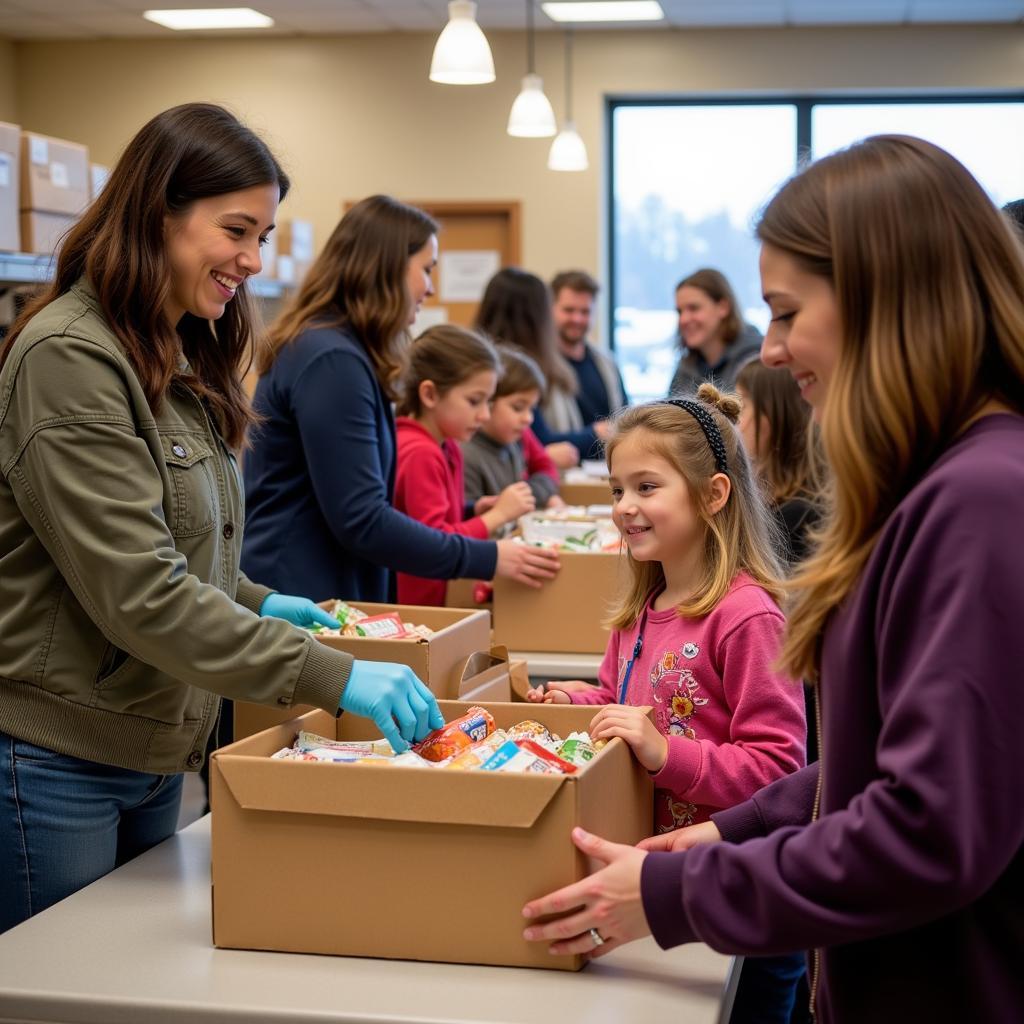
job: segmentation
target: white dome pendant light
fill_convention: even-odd
[[[572,30],[566,32],[565,40],[566,96],[566,115],[562,129],[553,141],[548,156],[548,168],[555,171],[576,172],[587,170],[589,164],[585,144],[576,129],[572,116]]]
[[[486,38],[476,21],[477,4],[471,0],[451,0],[448,5],[449,21],[441,33],[434,48],[429,77],[434,82],[457,85],[474,85],[492,83],[495,79],[494,65],[490,48]]]
[[[534,0],[526,0],[527,24],[527,74],[522,80],[522,88],[511,109],[507,127],[508,134],[517,137],[547,137],[555,135],[557,126],[553,109],[543,90],[543,80],[535,73],[533,12]]]

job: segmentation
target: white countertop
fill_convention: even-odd
[[[510,652],[510,658],[527,661],[527,670],[532,679],[573,679],[596,680],[603,656],[598,654],[574,653]]]
[[[209,820],[207,816],[142,856],[0,937],[0,1022],[58,1022],[62,1024],[216,1024],[245,1021],[263,1024],[315,1024],[334,1022],[485,1024],[609,1024],[616,1021],[626,1024],[712,1024],[717,1021],[731,959],[694,944],[664,954],[651,940],[631,944],[577,973],[215,949],[211,946],[209,847]],[[295,866],[296,913],[301,913],[302,870]],[[466,927],[486,928],[486,911]]]

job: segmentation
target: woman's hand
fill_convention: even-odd
[[[592,424],[592,428],[600,441],[606,441],[611,435],[613,429],[611,421],[607,420],[601,420]]]
[[[340,629],[341,623],[308,598],[291,596],[275,592],[270,594],[263,600],[259,611],[260,617],[273,617],[282,619],[301,628],[308,628],[315,625],[336,629]]]
[[[650,720],[643,709],[625,705],[616,704],[603,707],[592,721],[590,733],[593,740],[620,738],[630,745],[637,759],[649,772],[656,773],[664,767],[668,756],[668,741]]]
[[[698,845],[714,843],[722,840],[721,834],[714,822],[708,821],[645,839],[636,845],[639,849],[649,852],[681,852]]]
[[[580,453],[574,445],[568,442],[556,442],[546,446],[546,450],[549,456],[559,469],[567,469],[578,465],[580,461]]]
[[[577,828],[572,833],[573,841],[582,852],[605,866],[588,878],[527,904],[523,911],[524,918],[534,918],[556,914],[566,915],[545,924],[529,926],[523,933],[527,941],[552,942],[549,951],[554,955],[583,954],[593,960],[625,944],[650,934],[642,903],[640,883],[642,866],[646,853],[634,847],[611,843]],[[602,942],[596,943],[591,929],[595,929]]]
[[[538,589],[548,580],[553,579],[559,570],[560,565],[557,552],[547,549],[532,547],[511,539],[497,541],[498,556],[495,576],[502,576]]]

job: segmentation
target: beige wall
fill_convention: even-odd
[[[433,37],[419,34],[368,35],[312,39],[17,43],[17,114],[24,126],[88,143],[98,161],[112,162],[126,139],[148,116],[173,103],[197,99],[226,102],[269,138],[292,174],[296,187],[281,214],[312,218],[321,242],[337,220],[341,201],[382,190],[406,198],[520,198],[524,208],[524,264],[542,274],[577,263],[600,271],[603,212],[603,96],[607,94],[895,89],[1020,89],[1024,64],[1024,29],[1019,26],[602,32],[576,34],[576,120],[589,148],[592,169],[582,174],[556,174],[545,169],[548,140],[512,140],[503,129],[524,66],[523,38],[517,33],[491,33],[499,81],[488,87],[458,88],[429,84],[427,74]],[[538,42],[538,66],[560,117],[562,104],[561,34],[545,32]],[[0,115],[8,92],[0,73]],[[0,66],[8,66],[7,49],[0,49]]]
[[[17,123],[16,78],[16,49],[15,44],[5,38],[0,38],[0,121],[4,121]]]

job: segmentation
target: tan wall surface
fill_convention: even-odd
[[[17,123],[16,71],[16,45],[7,39],[0,38],[0,121],[12,122]]]
[[[489,33],[499,80],[489,87],[462,88],[436,85],[426,79],[434,36],[393,33],[342,37],[143,41],[27,42],[17,43],[17,116],[26,127],[88,143],[95,161],[111,163],[128,137],[149,115],[178,102],[200,99],[225,102],[269,139],[293,176],[295,188],[281,214],[312,219],[321,243],[337,219],[341,201],[383,190],[405,198],[518,199],[523,202],[523,263],[544,276],[570,264],[599,270],[603,213],[603,97],[607,94],[685,94],[768,91],[786,93],[876,89],[997,90],[1022,88],[1024,27],[932,27],[604,32],[576,33],[575,119],[589,149],[591,169],[583,174],[558,174],[545,169],[548,140],[510,139],[504,125],[526,63],[521,33]],[[537,63],[559,118],[562,114],[562,36],[552,32],[539,36]],[[0,71],[0,117],[10,91]],[[8,49],[0,42],[0,67],[9,66]]]

